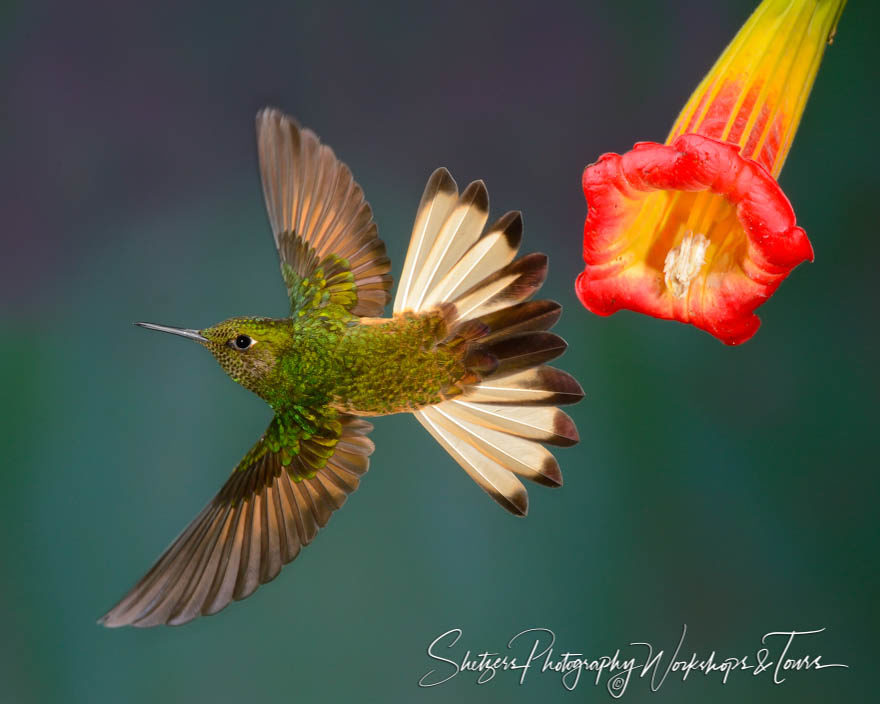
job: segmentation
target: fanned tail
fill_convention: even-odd
[[[548,486],[561,486],[562,476],[556,458],[541,443],[566,447],[579,441],[573,420],[556,406],[580,401],[584,394],[578,382],[567,373],[546,364],[563,353],[567,343],[549,331],[560,317],[561,305],[550,300],[528,300],[541,288],[547,273],[547,256],[535,253],[516,259],[522,235],[521,213],[508,212],[483,232],[488,216],[488,194],[482,181],[473,182],[460,194],[449,172],[442,168],[432,173],[421,201],[394,306],[394,313],[425,312],[442,307],[451,334],[467,340],[465,359],[470,375],[459,396],[413,412],[417,419],[481,487],[506,509],[519,516],[528,513],[528,495],[517,475]]]

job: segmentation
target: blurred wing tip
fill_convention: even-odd
[[[257,111],[256,116],[256,121],[261,122],[278,118],[283,114],[279,109],[272,106],[265,106]]]
[[[116,615],[115,612],[117,608],[116,606],[96,621],[97,625],[110,629],[114,629],[129,626],[138,626],[137,622],[138,618],[126,618],[122,615]]]
[[[256,120],[258,123],[265,122],[277,122],[279,123],[288,122],[299,127],[297,121],[292,117],[280,109],[274,106],[265,106],[256,112]]]

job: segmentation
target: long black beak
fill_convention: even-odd
[[[179,328],[143,322],[136,322],[135,325],[152,330],[169,333],[197,341],[202,342],[208,342],[208,339],[201,334],[198,330]]]

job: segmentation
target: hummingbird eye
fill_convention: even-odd
[[[230,341],[230,345],[239,350],[246,350],[254,344],[254,340],[247,335],[243,334],[237,335],[237,337]]]

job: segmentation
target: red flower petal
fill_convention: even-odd
[[[797,264],[814,256],[806,233],[796,225],[794,211],[782,190],[764,166],[741,156],[739,146],[695,134],[683,134],[669,146],[644,141],[624,155],[605,154],[583,173],[583,186],[589,209],[584,231],[585,271],[577,278],[576,291],[583,304],[591,311],[606,316],[624,307],[658,317],[694,324],[729,344],[738,344],[750,338],[761,324],[753,310],[766,300]],[[673,295],[665,284],[663,267],[658,264],[665,252],[649,256],[634,251],[639,232],[628,231],[647,203],[647,197],[656,192],[694,192],[709,191],[733,206],[740,227],[728,232],[726,239],[710,231],[701,233],[709,239],[707,259],[681,299]],[[668,226],[680,224],[680,214],[656,207],[640,225]],[[658,221],[650,222],[653,211]]]

